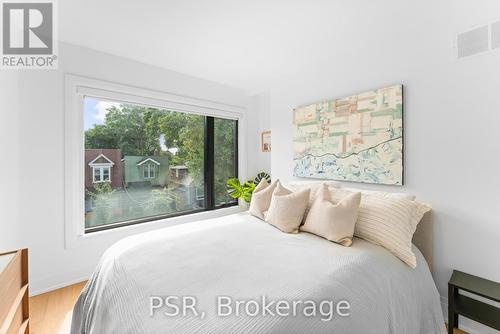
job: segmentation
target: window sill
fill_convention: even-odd
[[[109,229],[71,236],[66,236],[66,249],[89,246],[94,246],[100,244],[104,246],[109,246],[113,243],[123,238],[137,234],[162,228],[166,228],[182,224],[208,219],[220,217],[240,212],[245,211],[244,207],[239,205],[224,208],[172,217],[131,225],[126,225]]]

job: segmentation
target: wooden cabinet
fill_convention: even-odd
[[[0,254],[0,334],[29,334],[29,324],[28,267],[28,253],[26,248],[21,250]]]

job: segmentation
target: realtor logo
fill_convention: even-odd
[[[2,57],[1,68],[29,69],[57,68],[57,57],[54,51],[56,45],[54,37],[54,3],[50,1],[28,3],[14,2],[9,1],[2,3]]]

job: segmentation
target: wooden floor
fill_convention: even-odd
[[[82,282],[77,284],[66,287],[36,296],[30,298],[30,334],[67,334],[70,330],[71,320],[73,307],[80,293],[86,282]],[[453,334],[467,334],[466,332],[456,329]]]
[[[30,334],[66,334],[70,332],[71,319],[73,308],[78,297],[86,282],[80,283],[39,295],[30,298]]]

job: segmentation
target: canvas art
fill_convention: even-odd
[[[294,110],[294,131],[293,135],[294,171],[294,176],[382,184],[403,185],[403,88],[401,84],[370,91],[360,94],[299,107]]]

